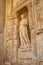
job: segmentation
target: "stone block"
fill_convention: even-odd
[[[32,57],[32,52],[31,51],[23,50],[19,50],[18,53],[18,62],[27,63],[31,63]]]

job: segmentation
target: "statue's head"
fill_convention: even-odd
[[[21,17],[22,19],[25,18],[24,14],[21,14]]]

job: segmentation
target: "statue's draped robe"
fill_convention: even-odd
[[[27,28],[28,26],[28,21],[26,19],[22,19],[20,22],[20,26],[19,31],[20,29],[20,35],[21,47],[23,46],[24,47],[29,47],[30,45],[30,41],[28,36],[28,32]]]

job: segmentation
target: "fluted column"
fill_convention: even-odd
[[[13,23],[11,17],[11,0],[6,0],[6,10],[5,19],[5,23],[4,36],[4,57],[3,61],[4,59],[4,64],[11,65],[11,55],[12,43],[12,35],[13,27],[12,29],[13,25],[12,27]]]

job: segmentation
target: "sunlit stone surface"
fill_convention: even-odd
[[[0,17],[0,65],[43,65],[43,0],[6,0],[6,2],[5,6],[6,4],[5,11],[6,12],[2,12],[4,11],[3,7],[1,11],[1,8],[0,11],[2,14]],[[3,0],[1,1],[0,2],[2,3],[0,6],[0,7],[4,5],[2,5],[3,3],[2,2],[5,2]],[[5,20],[4,21],[4,16],[5,16]],[[5,15],[3,14],[5,13]],[[21,16],[22,15],[24,16]]]

